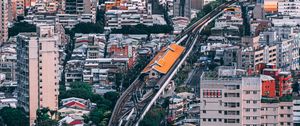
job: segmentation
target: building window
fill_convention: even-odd
[[[250,117],[248,116],[246,116],[246,120],[250,120]]]
[[[206,98],[221,98],[222,96],[222,90],[203,90],[203,97]]]
[[[222,122],[222,119],[218,119],[219,122]]]
[[[250,112],[250,109],[248,108],[246,108],[246,112]]]
[[[203,113],[206,113],[206,110],[203,110]]]
[[[208,122],[211,122],[211,119],[209,117]]]
[[[284,115],[282,114],[280,114],[280,117],[284,117]]]
[[[216,120],[218,119],[213,119],[214,122],[218,121]]]
[[[250,104],[250,100],[247,100],[246,103],[249,104]]]
[[[206,120],[207,119],[203,118],[203,122],[206,122]]]
[[[290,117],[290,114],[287,114],[287,117]]]
[[[253,120],[257,120],[257,117],[255,116],[254,115]]]
[[[257,109],[255,108],[254,107],[253,112],[257,112]]]
[[[287,122],[287,125],[291,125],[290,122]]]
[[[246,94],[250,94],[250,91],[246,91]]]
[[[288,105],[287,109],[291,109],[290,105],[289,107]]]
[[[253,94],[257,94],[257,91],[253,91]]]
[[[282,106],[279,108],[284,109],[284,107]]]
[[[221,110],[217,111],[221,114],[222,114],[222,111]]]
[[[255,104],[257,104],[257,101],[255,100],[252,102]]]

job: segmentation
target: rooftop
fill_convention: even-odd
[[[174,43],[171,43],[166,49],[166,47],[161,50],[151,61],[144,69],[142,72],[145,73],[150,72],[148,71],[155,70],[159,72],[159,73],[166,74],[175,62],[183,52],[185,48]]]

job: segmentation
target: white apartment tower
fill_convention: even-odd
[[[59,86],[58,84],[59,80],[58,76],[59,76],[58,70],[59,58],[58,48],[57,44],[59,40],[57,36],[54,32],[54,26],[39,26],[37,29],[37,33],[20,33],[17,37],[17,67],[18,75],[17,73],[18,91],[18,105],[23,108],[29,113],[30,121],[30,125],[34,124],[36,117],[36,110],[41,108],[45,108],[47,107],[51,110],[58,110],[58,90]]]
[[[0,45],[7,40],[8,36],[8,0],[1,0],[0,3]]]

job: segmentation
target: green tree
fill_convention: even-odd
[[[101,23],[94,23],[96,24],[92,23],[78,23],[80,24],[76,24],[72,30],[72,32],[77,33],[82,33],[86,34],[91,33],[103,33],[104,30],[102,26],[101,27]]]
[[[60,99],[68,98],[70,97],[74,97],[86,99],[89,99],[93,97],[92,86],[91,88],[90,84],[82,82],[74,82],[70,84],[70,88],[72,89],[69,90],[60,92],[60,96],[59,94]]]
[[[38,126],[56,126],[58,124],[57,121],[53,120],[50,118],[52,116],[51,112],[52,113],[49,108],[41,108],[43,109],[38,109],[37,112],[37,117],[36,122]],[[49,115],[50,113],[51,115],[51,116]]]
[[[299,83],[296,81],[292,86],[293,92],[298,93],[299,93]]]
[[[29,119],[24,112],[21,108],[17,108],[17,109],[15,108],[5,107],[0,110],[0,116],[2,119],[4,124],[6,124],[8,126],[29,126]]]
[[[36,32],[36,26],[28,23],[26,22],[21,22],[17,23],[14,23],[14,26],[8,30],[9,37],[17,35],[20,33],[25,32]]]
[[[103,126],[107,125],[107,124],[109,120],[110,115],[111,117],[111,111],[106,110],[102,108],[97,108],[99,109],[95,109],[90,112],[89,118],[93,123],[94,124],[101,126]]]
[[[165,117],[165,113],[164,109],[160,108],[157,108],[155,107],[153,108],[146,114],[144,118],[140,123],[141,126],[159,126],[161,122],[162,121],[166,118],[163,117]]]
[[[149,26],[142,24],[137,24],[139,25],[131,26],[122,26],[122,28],[120,29],[112,29],[112,33],[113,33],[117,34],[115,33],[128,34],[143,34],[160,33],[171,33],[173,31],[173,27],[170,25],[158,25],[154,24],[153,26]]]
[[[115,92],[108,92],[104,94],[104,98],[110,101],[111,101],[112,105],[111,107],[114,108],[114,106],[116,103],[119,97],[119,93]]]

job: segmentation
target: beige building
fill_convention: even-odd
[[[1,0],[0,3],[0,45],[8,39],[8,0]]]
[[[241,58],[240,63],[238,67],[239,68],[243,69],[247,69],[252,68],[250,69],[255,70],[255,66],[261,63],[269,63],[276,64],[277,62],[277,46],[275,45],[273,46],[265,46],[256,48],[250,47],[243,49],[241,53]]]
[[[293,102],[281,102],[277,103],[262,103],[261,106],[261,125],[267,126],[271,125],[286,126],[292,126],[293,124]]]
[[[261,126],[275,126],[273,125],[279,126],[283,125],[284,126],[292,125],[293,117],[293,108],[292,110],[293,102],[281,102],[277,99],[276,103],[266,102],[262,100],[261,91],[261,76],[254,77],[250,77],[245,74],[245,71],[240,70],[236,70],[232,68],[221,67],[217,72],[208,72],[204,73],[201,77],[200,84],[200,125],[205,126]]]
[[[47,107],[51,110],[58,110],[58,89],[59,75],[58,70],[59,56],[57,43],[59,39],[54,32],[54,26],[39,26],[37,29],[37,33],[20,33],[17,37],[17,68],[18,72],[17,76],[18,88],[18,105],[23,108],[29,113],[30,121],[31,126],[36,118],[36,110],[38,109]]]

